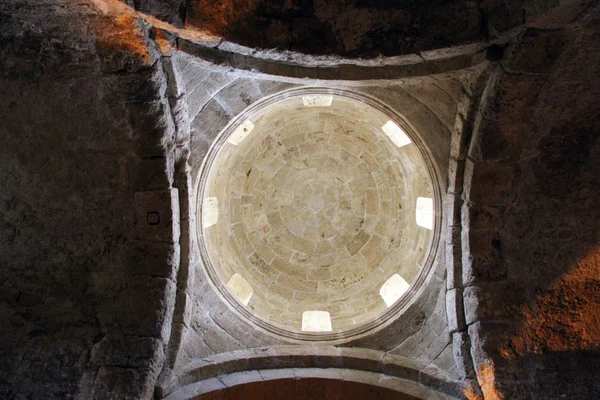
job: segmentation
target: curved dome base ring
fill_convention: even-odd
[[[397,317],[410,303],[429,275],[439,240],[441,205],[437,176],[428,151],[408,123],[398,114],[373,98],[343,90],[323,88],[302,88],[282,92],[254,104],[230,122],[213,143],[198,175],[198,241],[206,272],[213,287],[236,313],[264,330],[283,338],[304,341],[344,341],[379,329]],[[432,226],[418,225],[417,199],[431,198],[430,218]],[[331,318],[321,325],[312,323],[310,331],[302,331],[303,315],[311,312]],[[398,276],[404,282],[402,291],[390,289],[389,281],[398,281]],[[390,125],[406,137],[398,139]],[[211,202],[216,202],[217,216],[211,210]],[[238,287],[232,286],[232,281],[241,282]],[[390,301],[390,293],[399,293]]]

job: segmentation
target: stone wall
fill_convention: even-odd
[[[487,40],[495,40],[524,24],[528,24],[550,8],[556,6],[558,1],[546,0],[526,2],[519,0],[498,1],[494,0],[477,1],[467,0],[449,2],[443,1],[410,1],[356,0],[338,2],[298,0],[281,2],[276,0],[229,0],[225,1],[175,0],[123,0],[141,11],[155,16],[177,26],[193,27],[252,48],[273,48],[310,54],[339,55],[354,57],[371,57],[416,54],[430,50]]]
[[[100,2],[38,1],[0,1],[0,188],[0,397],[8,399],[37,398],[148,398],[153,394],[155,380],[161,368],[174,302],[175,276],[179,263],[177,191],[172,190],[173,166],[169,152],[173,147],[174,128],[166,96],[166,76],[155,44],[150,40],[148,26],[126,10],[116,17]]]
[[[600,50],[598,42],[600,11],[597,7],[567,26],[563,17],[551,18],[527,30],[509,49],[505,59],[494,75],[487,106],[479,117],[479,127],[471,144],[466,163],[463,214],[462,280],[465,315],[476,372],[486,399],[590,399],[600,397],[600,387],[596,378],[600,360],[600,333],[598,322],[600,295],[599,224],[599,209],[597,203],[600,171],[598,82]]]

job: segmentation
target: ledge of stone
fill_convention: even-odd
[[[356,381],[382,386],[380,381],[387,381],[391,386],[384,386],[410,394],[423,398],[441,398],[429,396],[435,393],[443,398],[452,398],[460,395],[461,382],[451,381],[425,370],[425,366],[404,357],[389,355],[380,351],[357,348],[343,348],[332,346],[298,346],[290,345],[240,350],[195,360],[179,372],[172,374],[169,379],[162,380],[156,387],[156,397],[172,400],[186,398],[185,396],[203,394],[194,392],[204,387],[198,382],[205,382],[214,378],[228,376],[257,370],[262,376],[265,371],[293,371],[292,377],[299,376],[297,371],[315,370],[307,376],[316,377],[323,373],[328,374],[335,370],[342,373],[343,378],[350,372],[370,377],[364,381]],[[407,391],[405,387],[419,389],[418,393]],[[334,379],[340,379],[333,376],[324,376]]]
[[[356,370],[333,368],[324,369],[316,368],[285,368],[281,369],[257,370],[244,371],[202,380],[186,386],[167,396],[163,400],[183,400],[240,385],[277,380],[292,379],[307,379],[311,378],[339,380],[361,383],[393,390],[422,399],[457,399],[458,397],[431,389],[419,383],[378,373]]]
[[[214,64],[269,75],[291,78],[346,81],[389,80],[425,76],[469,68],[490,60],[490,44],[478,43],[419,54],[371,59],[348,59],[339,57],[309,56],[304,54],[274,51],[257,51],[227,42],[221,43],[216,46],[211,46],[212,42],[205,42],[181,37],[177,38],[177,49]]]

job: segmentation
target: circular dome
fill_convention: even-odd
[[[314,88],[280,94],[248,109],[226,128],[210,150],[201,172],[199,194],[199,241],[208,275],[227,301],[244,316],[270,331],[300,339],[333,338],[385,320],[400,303],[414,293],[414,284],[428,262],[434,227],[434,190],[428,166],[404,123],[371,100],[346,92]]]

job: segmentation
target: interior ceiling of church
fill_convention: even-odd
[[[341,398],[578,400],[600,398],[598,379],[600,331],[599,225],[600,129],[600,6],[593,0],[330,1],[312,0],[0,0],[0,321],[0,398],[149,399],[272,399]]]
[[[303,313],[314,311],[326,312],[324,331],[338,332],[354,328],[383,314],[409,288],[427,258],[433,225],[432,184],[427,167],[419,151],[400,127],[381,111],[352,98],[316,92],[317,94],[291,95],[252,113],[231,127],[229,139],[223,143],[203,181],[202,236],[218,278],[234,296],[262,319],[295,331],[303,331]],[[386,287],[393,294],[385,295],[384,282],[398,274]],[[209,210],[209,200],[216,203],[214,215]],[[236,273],[240,284],[230,281]],[[396,288],[395,279],[401,286]]]

